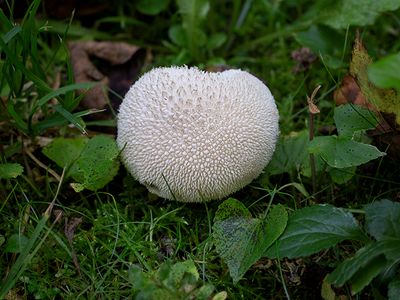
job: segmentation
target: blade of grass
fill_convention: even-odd
[[[80,120],[77,118],[72,114],[66,110],[60,105],[56,105],[55,108],[55,110],[61,114],[63,116],[78,129],[84,134],[88,134],[87,133],[84,126],[86,125],[82,124],[81,124]]]
[[[53,127],[62,126],[68,123],[68,119],[67,121],[62,115],[56,114],[38,123],[33,126],[33,130],[35,134],[38,134],[47,129]],[[86,110],[82,111],[72,114],[75,118],[79,118],[83,116],[89,115],[103,111],[104,110],[97,110],[89,109],[91,110]]]

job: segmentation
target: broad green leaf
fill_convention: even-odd
[[[227,38],[226,34],[220,32],[218,33],[212,34],[209,38],[207,42],[207,48],[211,50],[216,49],[220,47],[226,42]]]
[[[399,295],[400,295],[400,275],[398,275],[389,283],[388,288],[388,299],[391,300],[397,300]]]
[[[340,286],[344,284],[349,280],[360,270],[365,267],[375,258],[383,254],[385,248],[383,244],[374,243],[370,243],[356,252],[354,256],[342,262],[332,273],[328,275],[327,280],[330,283]]]
[[[199,278],[199,274],[193,261],[189,260],[187,260],[182,262],[178,262],[171,266],[170,272],[168,273],[168,277],[167,279],[168,283],[171,287],[178,288],[182,285],[182,282],[184,278],[185,274],[189,274],[193,276],[193,277],[196,282]]]
[[[62,168],[66,167],[71,166],[73,162],[77,159],[88,141],[88,138],[65,138],[59,137],[61,138],[55,138],[50,144],[43,148],[42,152],[50,159],[55,162],[58,166]]]
[[[356,171],[356,167],[342,168],[336,168],[328,167],[328,170],[327,170],[333,181],[334,182],[338,184],[343,184],[347,182],[355,175]]]
[[[400,239],[400,203],[394,202],[385,199],[366,205],[364,208],[366,213],[365,220],[365,226],[369,234],[379,241],[386,238],[395,238]]]
[[[330,136],[320,136],[311,141],[308,149],[310,153],[318,154],[329,166],[336,168],[347,168],[361,165],[379,157],[384,156],[386,153],[381,152],[374,146],[354,141],[344,137]]]
[[[187,38],[186,33],[182,26],[183,25],[174,25],[170,27],[168,31],[168,35],[171,41],[175,44],[179,46],[183,47],[187,46]]]
[[[372,83],[381,88],[393,88],[400,89],[400,74],[399,70],[400,62],[400,52],[383,58],[378,61],[373,63],[368,66],[368,76]]]
[[[354,133],[359,131],[363,131],[374,128],[378,125],[378,120],[374,113],[365,107],[349,104],[336,107],[334,111],[334,117],[335,123],[340,137],[344,137],[353,138]]]
[[[117,158],[119,150],[114,139],[110,137],[101,135],[97,135],[88,141],[80,154],[80,156],[72,166],[69,174],[79,183],[81,188],[85,188],[94,191],[104,187],[117,173],[119,166],[119,162]]]
[[[308,156],[307,147],[309,142],[308,133],[305,131],[301,131],[297,135],[284,137],[279,141],[273,156],[270,162],[267,167],[266,172],[271,175],[286,173],[291,173],[300,170],[305,163],[305,161],[309,159]]]
[[[387,267],[387,261],[384,256],[380,255],[375,257],[371,260],[364,266],[358,270],[350,280],[352,293],[354,295],[358,293],[365,287],[380,273]]]
[[[383,12],[397,10],[400,6],[400,2],[397,0],[382,0],[378,1],[374,0],[341,0],[343,1],[338,1],[335,9],[331,9],[327,14],[326,12],[323,19],[323,23],[337,29],[346,29],[349,25],[360,26],[370,25],[374,23],[376,18]]]
[[[136,2],[136,7],[138,10],[140,12],[147,15],[156,15],[158,14],[167,8],[169,4],[169,0],[140,0]]]
[[[320,55],[318,54],[328,55],[339,54],[343,49],[343,44],[345,37],[338,33],[339,32],[328,27],[322,26],[312,25],[307,31],[300,32],[295,35],[297,41],[304,46],[310,48],[315,54]]]
[[[387,238],[389,239],[384,239],[377,242],[383,245],[381,246],[384,247],[384,254],[389,261],[395,263],[399,262],[400,260],[400,238]]]
[[[316,205],[296,210],[290,215],[286,229],[276,242],[276,246],[272,246],[266,251],[265,255],[270,258],[285,257],[292,258],[306,256],[334,246],[344,240],[359,240],[363,241],[368,238],[364,235],[352,214],[340,208],[337,208],[330,205]]]
[[[22,174],[23,172],[23,166],[18,163],[3,163],[5,164],[0,164],[0,179],[10,179],[15,178]]]
[[[195,295],[195,298],[193,299],[204,300],[208,300],[212,294],[214,292],[215,288],[213,285],[209,284],[205,284],[196,291],[194,295]],[[213,299],[216,297],[212,298]]]
[[[277,205],[272,208],[265,220],[252,218],[250,213],[242,203],[234,199],[230,198],[221,204],[218,209],[214,220],[213,231],[214,242],[218,253],[228,266],[234,283],[240,280],[244,274],[263,254],[284,231],[287,221],[287,213],[285,209],[282,205]]]
[[[13,253],[19,253],[24,249],[25,249],[29,241],[27,237],[21,234],[13,234],[8,240],[5,246],[4,252]]]

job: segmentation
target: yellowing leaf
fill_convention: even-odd
[[[363,95],[364,95],[368,103],[370,103],[380,111],[387,113],[392,113],[396,115],[396,122],[400,125],[400,93],[398,93],[394,90],[388,89],[381,89],[375,86],[370,80],[368,74],[368,68],[372,61],[361,41],[358,37],[353,48],[352,60],[350,64],[350,74],[355,77]]]
[[[286,226],[287,220],[287,213],[285,209],[282,205],[277,205],[272,208],[266,219],[252,218],[250,212],[242,203],[237,200],[231,198],[220,204],[214,220],[213,230],[214,242],[218,253],[227,264],[234,283],[240,280],[248,269],[255,263],[283,232]]]

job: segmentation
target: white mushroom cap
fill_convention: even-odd
[[[118,133],[117,142],[122,151],[122,158],[127,168],[136,179],[147,187],[149,191],[165,198],[188,202],[199,202],[222,198],[244,187],[259,175],[272,157],[279,133],[278,118],[278,111],[271,92],[260,80],[245,71],[231,70],[219,73],[207,73],[196,68],[178,67],[154,69],[142,76],[130,89],[120,107],[118,118]]]

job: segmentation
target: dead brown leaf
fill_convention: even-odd
[[[388,156],[396,160],[400,160],[400,125],[398,122],[399,117],[394,113],[399,97],[394,90],[386,89],[381,89],[373,85],[369,80],[367,72],[368,66],[372,61],[359,35],[357,33],[353,48],[352,58],[350,65],[349,74],[344,77],[340,86],[334,93],[334,100],[336,105],[340,105],[350,103],[368,108],[379,116],[379,123],[375,129],[368,131],[369,135],[374,138],[374,143],[383,151],[387,151]]]
[[[311,97],[307,96],[307,101],[309,108],[309,112],[312,114],[319,114],[320,112],[319,108],[317,106],[314,102],[315,97],[317,93],[321,87],[321,85],[319,85],[313,90]]]
[[[99,42],[95,41],[79,41],[75,42],[70,42],[69,46],[72,66],[76,82],[98,82],[99,84],[87,92],[81,104],[86,108],[95,109],[103,109],[107,104],[107,98],[105,86],[108,86],[119,94],[123,96],[133,83],[144,63],[146,55],[136,46],[121,42],[103,41]],[[97,61],[97,66],[94,62],[94,57]]]
[[[376,110],[373,105],[367,102],[366,99],[362,93],[360,88],[354,77],[350,75],[346,75],[343,79],[339,88],[334,91],[334,100],[336,105],[340,105],[350,103],[355,104],[366,107],[373,110]]]

